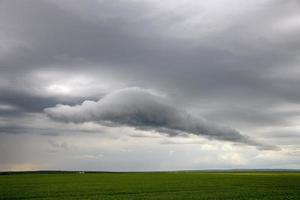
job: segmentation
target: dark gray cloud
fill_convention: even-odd
[[[242,3],[234,0],[210,1],[195,1],[189,0],[184,2],[149,0],[134,1],[130,0],[89,0],[74,3],[70,0],[29,0],[25,1],[11,0],[1,0],[0,8],[0,133],[37,133],[51,135],[69,131],[56,127],[49,119],[39,126],[31,126],[38,117],[28,117],[32,114],[43,115],[44,108],[63,109],[67,108],[73,110],[93,102],[98,105],[98,100],[118,89],[135,86],[161,91],[169,96],[173,103],[158,104],[156,115],[148,110],[139,115],[132,113],[123,113],[126,109],[120,105],[121,113],[116,112],[114,116],[101,116],[101,121],[110,121],[111,126],[127,125],[146,130],[154,129],[172,135],[177,135],[186,132],[198,134],[203,127],[207,137],[262,146],[253,142],[251,138],[277,145],[297,145],[300,95],[299,90],[300,17],[298,0],[256,0]],[[100,117],[83,115],[70,118],[60,114],[60,120],[80,122]],[[210,124],[201,119],[185,120],[190,116],[201,116],[216,123]],[[215,124],[222,124],[232,127],[220,132]],[[58,104],[64,104],[71,107],[54,107]],[[175,121],[183,122],[178,128]],[[11,137],[22,134],[5,134]],[[289,131],[278,131],[287,127]],[[18,123],[21,117],[25,123]],[[199,122],[201,127],[193,127]],[[158,108],[165,110],[163,114]],[[247,135],[242,135],[236,129]],[[284,144],[281,138],[286,138]],[[127,101],[128,105],[135,107]],[[145,96],[141,99],[147,100]]]
[[[59,98],[56,96],[46,96],[38,94],[31,93],[27,91],[17,90],[14,89],[16,88],[9,88],[7,89],[0,89],[0,104],[8,105],[12,107],[14,109],[0,109],[0,116],[18,116],[23,115],[27,113],[41,113],[45,108],[49,107],[54,106],[59,103],[67,103],[73,105],[74,105],[85,100],[81,97],[67,97]],[[90,99],[95,99],[91,97],[90,97]]]
[[[265,145],[254,140],[246,136],[231,128],[217,125],[206,121],[200,118],[191,115],[167,103],[167,101],[161,96],[141,88],[127,88],[110,93],[98,101],[86,101],[79,105],[74,106],[62,105],[60,104],[55,107],[45,109],[46,114],[53,119],[68,122],[80,123],[87,122],[97,122],[102,124],[109,123],[132,126],[144,130],[154,130],[165,133],[171,136],[174,136],[186,133],[205,136],[211,139],[223,140],[228,141],[248,144],[257,146],[263,149],[276,149],[276,146]]]
[[[23,91],[4,90],[0,90],[0,102],[5,103],[16,106],[18,108],[17,112],[21,111],[30,112],[40,112],[46,107],[48,107],[52,105],[54,105],[59,102],[52,97],[43,97],[27,93]]]
[[[162,12],[157,11],[155,6],[149,2],[123,1],[90,1],[74,5],[68,1],[28,1],[24,2],[12,1],[2,1],[1,12],[3,38],[7,43],[7,49],[13,49],[4,55],[1,64],[4,73],[10,73],[19,74],[25,71],[43,68],[53,68],[57,70],[73,70],[89,72],[93,74],[111,71],[112,76],[120,77],[131,84],[160,89],[162,87],[177,93],[183,93],[188,101],[199,101],[199,99],[209,99],[222,97],[224,103],[237,99],[240,104],[248,103],[250,97],[256,104],[270,104],[285,101],[299,102],[299,97],[297,90],[297,82],[293,83],[286,78],[272,76],[278,69],[290,67],[293,63],[297,63],[297,52],[299,48],[298,29],[291,29],[287,34],[279,28],[284,25],[285,20],[289,21],[288,11],[292,14],[296,12],[297,1],[291,1],[287,3],[271,1],[262,3],[259,8],[247,12],[237,18],[231,19],[229,25],[219,30],[215,27],[209,29],[211,37],[205,38],[194,36],[189,39],[182,39],[173,35],[177,33],[168,31],[170,27],[179,26],[180,22],[189,21],[192,16],[184,12],[179,16],[168,11]],[[199,25],[194,30],[201,33],[203,27]],[[212,26],[222,26],[221,24],[212,24]],[[283,15],[281,9],[286,11]],[[189,34],[182,31],[183,35]]]
[[[178,21],[189,21],[191,17],[188,13],[182,13],[183,16],[176,18],[176,14],[167,12],[158,12],[150,2],[122,1],[90,1],[74,5],[68,1],[28,1],[24,2],[12,1],[3,1],[1,8],[2,30],[8,49],[13,48],[3,57],[1,65],[7,73],[22,73],[22,71],[53,67],[57,70],[69,70],[88,71],[92,73],[102,73],[106,70],[112,71],[113,76],[121,76],[133,84],[160,87],[171,89],[173,84],[181,92],[185,92],[188,97],[195,95],[194,100],[201,98],[214,98],[221,95],[223,100],[230,101],[237,98],[243,103],[251,97],[254,101],[262,103],[266,101],[275,102],[287,100],[297,102],[300,98],[297,92],[297,87],[292,85],[287,79],[282,80],[271,76],[278,68],[297,61],[298,41],[297,33],[298,29],[291,30],[292,35],[280,34],[280,30],[275,29],[256,31],[263,27],[281,21],[279,17],[274,18],[283,9],[294,13],[296,8],[292,0],[288,3],[274,2],[263,3],[259,9],[248,12],[236,19],[232,19],[231,25],[213,33],[206,41],[200,37],[193,37],[189,40],[184,40],[177,37],[172,37],[175,33],[167,32],[170,27],[178,26]],[[286,41],[287,37],[291,42],[277,44],[277,41]],[[199,26],[195,31],[201,31],[203,27]],[[275,36],[279,38],[273,42]],[[16,45],[18,41],[20,46]]]

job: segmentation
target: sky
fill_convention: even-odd
[[[273,169],[300,169],[300,163],[300,16],[300,0],[254,0],[250,1],[224,0],[199,1],[193,0],[174,1],[170,0],[90,0],[82,1],[60,0],[0,0],[0,171],[17,170],[84,170],[107,171],[134,171],[268,168]]]

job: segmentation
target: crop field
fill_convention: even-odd
[[[214,199],[223,200],[227,199],[252,200],[256,199],[265,200],[274,200],[278,199],[293,200],[300,200],[300,173],[272,172],[178,172],[156,173],[92,173],[78,174],[78,173],[24,174],[0,175],[0,199],[99,199],[103,200],[110,199],[170,199],[174,200],[179,199],[203,199],[207,200]]]

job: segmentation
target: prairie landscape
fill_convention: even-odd
[[[0,175],[0,199],[39,199],[43,200],[58,199],[92,199],[111,200],[120,199],[129,200],[140,199],[167,200],[194,199],[213,200],[217,199],[228,200],[236,199],[243,200],[298,200],[300,196],[300,172],[254,172],[156,172],[134,173],[54,173],[45,174],[33,173],[5,175]]]
[[[300,0],[114,0],[0,0],[0,199],[6,200],[25,199],[118,199],[141,199],[166,200],[192,199],[215,200],[300,200]]]

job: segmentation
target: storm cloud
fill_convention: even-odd
[[[299,159],[294,158],[299,150],[300,82],[299,58],[300,48],[300,5],[298,0],[258,0],[246,1],[233,0],[187,1],[159,0],[89,0],[77,2],[69,0],[1,0],[0,5],[0,134],[0,157],[7,158],[3,162],[13,164],[17,162],[32,163],[37,160],[52,160],[52,166],[62,168],[67,166],[64,160],[83,156],[69,154],[102,155],[99,148],[111,156],[104,156],[101,162],[107,170],[119,165],[121,169],[144,169],[150,166],[155,169],[177,168],[183,163],[190,163],[185,168],[214,167],[244,167],[231,164],[240,162],[224,160],[224,152],[238,154],[255,167],[300,168]],[[60,144],[65,142],[79,146],[76,153],[70,151],[60,154],[61,160],[47,153],[50,140]],[[173,152],[172,157],[178,159],[168,165],[165,152]],[[81,143],[89,138],[95,139],[95,148]],[[85,169],[92,169],[79,159],[75,164]],[[139,156],[134,162],[128,161],[134,150]],[[176,140],[167,145],[161,145],[163,137],[167,140]],[[221,156],[217,163],[209,159]],[[281,154],[278,163],[275,153]],[[256,160],[264,155],[269,159]],[[95,162],[96,171],[101,164]],[[264,151],[260,149],[278,150],[282,151]],[[13,148],[17,144],[24,149]],[[175,154],[181,150],[181,156]],[[130,148],[130,153],[123,155]],[[183,162],[183,157],[190,158]],[[147,153],[156,149],[155,153]],[[115,149],[120,149],[119,155]],[[103,141],[100,145],[96,142]]]
[[[97,122],[102,124],[109,123],[120,125],[127,125],[144,130],[153,130],[165,133],[171,136],[174,136],[186,133],[205,136],[211,139],[221,140],[247,144],[257,146],[262,149],[276,149],[276,146],[264,145],[246,136],[231,128],[215,124],[208,122],[203,119],[193,116],[182,110],[170,105],[164,97],[145,89],[134,87],[136,88],[127,88],[113,92],[108,94],[98,101],[85,101],[80,105],[73,106],[63,105],[58,105],[52,108],[46,108],[45,113],[50,117],[56,120],[67,122],[81,123],[86,122]]]

